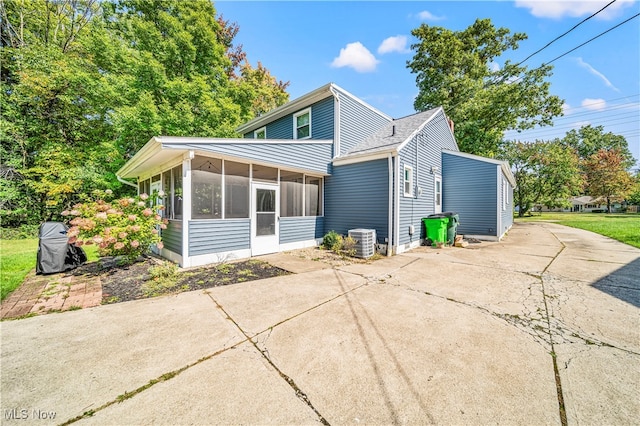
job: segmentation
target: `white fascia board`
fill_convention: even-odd
[[[442,107],[439,107],[428,119],[417,128],[412,133],[407,139],[398,146],[397,150],[398,152],[402,149],[428,124],[440,113],[444,114]]]
[[[502,171],[504,175],[515,190],[516,186],[517,188],[517,184],[514,176],[507,162],[503,162],[501,165]]]
[[[152,137],[131,159],[116,172],[116,176],[117,175],[124,178],[131,177],[136,177],[134,176],[127,176],[127,172],[128,173],[135,168],[141,163],[147,160],[149,157],[158,152],[162,149],[161,147],[160,138],[156,137]]]
[[[340,157],[333,160],[333,166],[339,166],[358,163],[381,159],[386,159],[389,155],[396,156],[398,152],[394,149],[388,150],[377,151],[373,153],[367,153],[359,155],[355,155],[347,157]]]
[[[332,83],[329,83],[321,87],[292,101],[280,106],[261,116],[255,118],[237,128],[236,132],[243,134],[256,129],[285,116],[289,114],[305,108],[318,101],[328,97],[333,96],[330,90]]]
[[[177,145],[195,145],[218,144],[224,144],[229,145],[236,144],[240,145],[253,144],[267,145],[274,144],[302,144],[306,145],[311,144],[332,144],[333,140],[328,139],[324,140],[314,139],[264,139],[242,138],[217,138],[195,137],[161,137],[159,138],[164,148],[173,147]]]

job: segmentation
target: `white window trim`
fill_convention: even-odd
[[[414,188],[413,179],[414,181],[413,167],[408,165],[404,165],[403,170],[403,189],[404,197],[413,197],[413,186]],[[409,186],[410,191],[406,193],[406,175],[407,169],[410,173]]]
[[[267,137],[266,130],[266,126],[263,127],[256,130],[254,130],[254,139],[260,139],[257,136],[258,133],[263,132],[264,132],[265,137],[263,138],[266,139]]]
[[[312,124],[311,108],[307,108],[298,112],[293,115],[293,139],[298,139],[302,140],[306,139],[310,139],[312,135],[312,127],[311,122]],[[297,135],[297,129],[298,131],[297,122],[297,117],[301,116],[307,114],[309,114],[309,136],[302,138],[298,138]]]
[[[434,213],[442,213],[442,208],[443,202],[442,195],[443,191],[442,184],[442,175],[434,175]],[[439,183],[439,189],[441,190],[437,191],[437,187],[438,187],[437,183]]]
[[[502,210],[505,211],[506,211],[507,205],[508,204],[507,197],[507,185],[505,180],[503,180],[502,183]]]

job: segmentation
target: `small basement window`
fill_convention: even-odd
[[[298,113],[294,114],[294,139],[306,139],[311,137],[311,111],[309,108]]]
[[[254,131],[254,139],[266,139],[266,127],[263,127]]]
[[[405,165],[404,168],[404,196],[407,197],[413,197],[413,169],[411,166]]]

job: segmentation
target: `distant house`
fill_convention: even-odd
[[[545,206],[537,206],[537,211],[548,212],[607,212],[607,203],[602,199],[589,196],[579,196],[577,197],[573,197],[569,199],[570,206],[562,208],[554,208],[550,209]],[[618,202],[611,202],[612,213],[613,212],[623,211],[623,205]]]
[[[334,84],[327,84],[237,128],[242,138],[231,139],[159,136],[153,138],[116,173],[121,178],[137,180],[140,193],[161,193],[169,226],[162,233],[164,247],[160,253],[184,267],[206,264],[230,258],[241,258],[317,245],[330,229],[346,235],[351,228],[375,229],[377,243],[387,247],[387,254],[400,253],[424,243],[425,234],[421,218],[446,210],[457,210],[461,217],[460,231],[489,239],[500,239],[512,224],[514,178],[505,163],[460,153],[448,119],[441,107],[395,120]],[[494,208],[487,208],[477,197],[487,200]]]

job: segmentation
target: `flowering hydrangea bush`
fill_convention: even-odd
[[[166,229],[168,221],[160,216],[159,212],[164,208],[160,205],[156,206],[154,202],[158,197],[150,197],[144,193],[137,197],[126,198],[110,201],[106,201],[112,194],[111,190],[97,193],[98,198],[94,201],[77,204],[71,210],[61,212],[63,216],[72,217],[69,222],[71,226],[68,231],[69,243],[79,246],[97,244],[101,256],[124,256],[131,262],[149,250],[153,243],[159,248],[163,248],[158,229]]]

